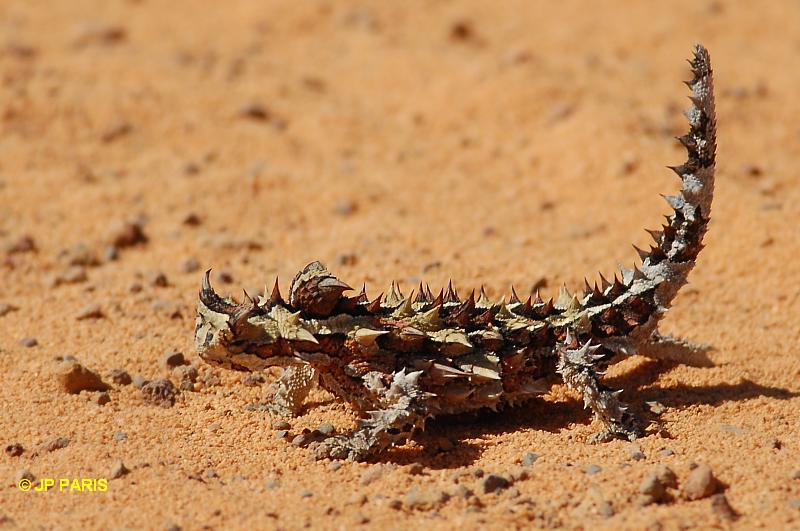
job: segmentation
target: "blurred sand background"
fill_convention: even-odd
[[[253,528],[567,528],[571,529],[800,528],[800,268],[798,264],[800,208],[800,4],[796,2],[429,2],[36,0],[0,2],[0,444],[0,527],[200,529]],[[259,407],[269,383],[204,367],[165,368],[164,353],[179,351],[193,364],[194,305],[202,271],[213,266],[215,286],[227,293],[256,292],[279,276],[284,290],[297,269],[317,258],[354,287],[364,282],[373,296],[396,278],[408,290],[422,279],[437,287],[451,279],[462,292],[484,283],[491,296],[538,287],[554,296],[562,283],[574,290],[636,257],[631,242],[643,247],[669,207],[658,197],[679,185],[665,165],[685,160],[673,136],[685,132],[687,58],[695,41],[710,48],[716,76],[719,134],[717,191],[706,250],[662,328],[714,347],[715,368],[675,367],[634,357],[607,376],[640,411],[643,401],[659,401],[663,430],[636,443],[586,444],[594,428],[577,398],[559,387],[543,401],[503,414],[435,421],[418,441],[366,464],[315,462],[292,438],[327,421],[340,431],[355,424],[353,414],[322,391],[315,392],[305,413],[285,429]],[[108,478],[107,492],[21,492],[15,484],[25,473],[38,478]],[[145,379],[188,379],[172,408],[153,405],[114,368]],[[70,355],[113,387],[107,392],[65,393],[57,375]],[[662,503],[643,504],[640,484],[662,464],[674,471],[679,484]],[[710,466],[731,511],[718,496],[689,501],[684,491],[696,464]],[[514,484],[496,493],[484,491],[488,475],[499,474]]]

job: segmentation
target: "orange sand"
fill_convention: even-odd
[[[19,307],[0,318],[0,444],[22,444],[22,456],[0,455],[0,527],[93,528],[378,528],[382,529],[551,527],[615,529],[709,527],[800,529],[800,405],[800,282],[799,249],[800,73],[800,5],[795,2],[616,2],[600,8],[586,2],[422,2],[72,0],[0,3],[0,273],[0,303]],[[630,242],[643,246],[668,207],[656,194],[678,188],[666,165],[682,162],[684,155],[671,137],[684,131],[686,59],[695,40],[710,48],[716,72],[719,133],[717,195],[706,250],[662,328],[714,347],[715,368],[672,367],[634,357],[608,375],[636,407],[652,399],[664,404],[663,431],[638,441],[645,459],[633,460],[630,443],[585,444],[594,428],[576,397],[559,388],[545,401],[508,413],[434,422],[420,440],[370,463],[344,463],[337,471],[274,435],[269,414],[244,408],[262,399],[267,386],[243,386],[241,376],[200,367],[201,381],[217,375],[222,382],[181,394],[172,409],[147,405],[133,386],[114,385],[109,405],[97,406],[94,394],[66,395],[54,378],[58,356],[73,356],[105,378],[113,367],[150,378],[167,376],[158,358],[171,349],[193,354],[194,305],[201,272],[185,272],[188,258],[233,276],[223,291],[256,290],[279,274],[284,287],[297,269],[318,258],[352,286],[365,282],[374,296],[395,277],[408,289],[423,279],[438,287],[452,277],[462,293],[483,283],[492,296],[546,282],[545,294],[583,286],[583,277],[635,260]],[[684,485],[692,462],[710,464],[739,520],[722,520],[708,499],[639,505],[639,483],[659,464],[669,465]],[[106,493],[20,492],[14,478],[24,468],[39,478],[108,478]],[[292,420],[289,438],[326,420],[343,430],[355,422],[351,413],[320,390],[303,416]],[[142,220],[149,241],[106,261],[104,248],[115,223]],[[485,495],[475,470],[511,476],[527,451],[542,456],[509,490]],[[98,255],[102,265],[70,270],[61,252],[82,244]],[[105,318],[77,320],[81,309],[97,303]],[[70,438],[67,447],[49,452],[38,445],[57,437]],[[37,252],[8,252],[28,234]],[[132,471],[119,479],[108,479],[118,459]],[[430,504],[409,509],[417,491]],[[154,285],[157,271],[166,274],[167,287]],[[38,346],[21,346],[23,337],[36,338]],[[463,499],[458,484],[476,493]],[[200,225],[183,223],[194,212]]]

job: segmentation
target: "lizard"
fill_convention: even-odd
[[[272,411],[297,416],[310,389],[317,383],[360,414],[359,426],[348,433],[331,435],[315,445],[317,458],[363,460],[395,445],[402,445],[432,417],[520,405],[562,383],[581,396],[585,407],[591,410],[601,429],[590,438],[595,443],[617,438],[632,440],[644,434],[641,422],[620,398],[621,391],[604,386],[601,377],[608,366],[634,354],[686,362],[704,358],[707,347],[660,334],[657,326],[695,264],[710,219],[716,152],[716,125],[712,70],[708,50],[697,44],[689,61],[693,77],[686,83],[690,90],[689,132],[678,138],[688,152],[686,162],[671,168],[682,181],[679,194],[665,197],[672,210],[661,230],[649,231],[655,241],[649,250],[638,249],[642,265],[620,271],[611,282],[602,277],[579,296],[562,287],[557,298],[544,301],[538,292],[523,301],[513,289],[508,300],[490,301],[483,288],[461,298],[451,284],[435,296],[426,284],[405,297],[394,281],[386,294],[370,299],[364,287],[359,294],[345,295],[353,289],[315,261],[295,275],[285,300],[276,281],[273,289],[254,299],[246,291],[240,303],[215,293],[205,273],[199,295],[195,340],[199,357],[211,365],[239,371],[262,371],[271,367],[283,367],[282,375],[273,383]]]

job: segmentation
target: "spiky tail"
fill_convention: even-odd
[[[612,305],[592,317],[592,326],[596,335],[607,337],[609,345],[617,342],[621,351],[637,349],[653,339],[657,323],[666,311],[680,288],[684,285],[702,247],[702,241],[708,224],[714,187],[716,132],[712,71],[708,51],[698,43],[693,50],[694,57],[689,61],[694,78],[686,83],[691,90],[691,107],[686,113],[690,127],[689,133],[678,138],[688,151],[688,159],[684,164],[671,168],[682,179],[682,187],[678,196],[664,196],[674,211],[661,231],[649,231],[657,244],[648,251],[639,251],[643,263],[640,269],[623,270],[623,281],[605,289],[602,297]]]

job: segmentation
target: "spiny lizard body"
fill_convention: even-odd
[[[509,301],[489,301],[482,289],[462,299],[450,285],[436,296],[421,283],[415,295],[403,296],[394,282],[386,296],[369,299],[364,290],[355,297],[343,294],[352,289],[314,261],[296,275],[284,301],[276,283],[273,291],[254,300],[246,294],[240,303],[219,296],[210,285],[207,272],[201,289],[195,337],[199,357],[213,365],[240,371],[259,371],[275,366],[285,367],[282,376],[274,383],[273,411],[297,415],[308,392],[315,381],[362,415],[358,428],[348,434],[329,437],[316,447],[317,456],[358,460],[404,442],[432,416],[517,405],[546,392],[559,380],[582,396],[585,406],[592,410],[602,429],[593,438],[599,441],[617,437],[633,439],[643,433],[640,424],[614,391],[600,383],[605,367],[631,354],[688,362],[704,357],[704,347],[658,334],[657,325],[694,266],[708,224],[714,185],[716,133],[712,72],[707,50],[696,44],[691,64],[689,133],[679,138],[689,154],[686,163],[672,168],[683,182],[679,195],[664,197],[674,210],[661,230],[650,232],[656,243],[647,251],[638,250],[643,264],[595,285],[587,284],[583,295],[572,295],[563,287],[556,301],[545,302],[537,295],[522,302],[513,290]]]

